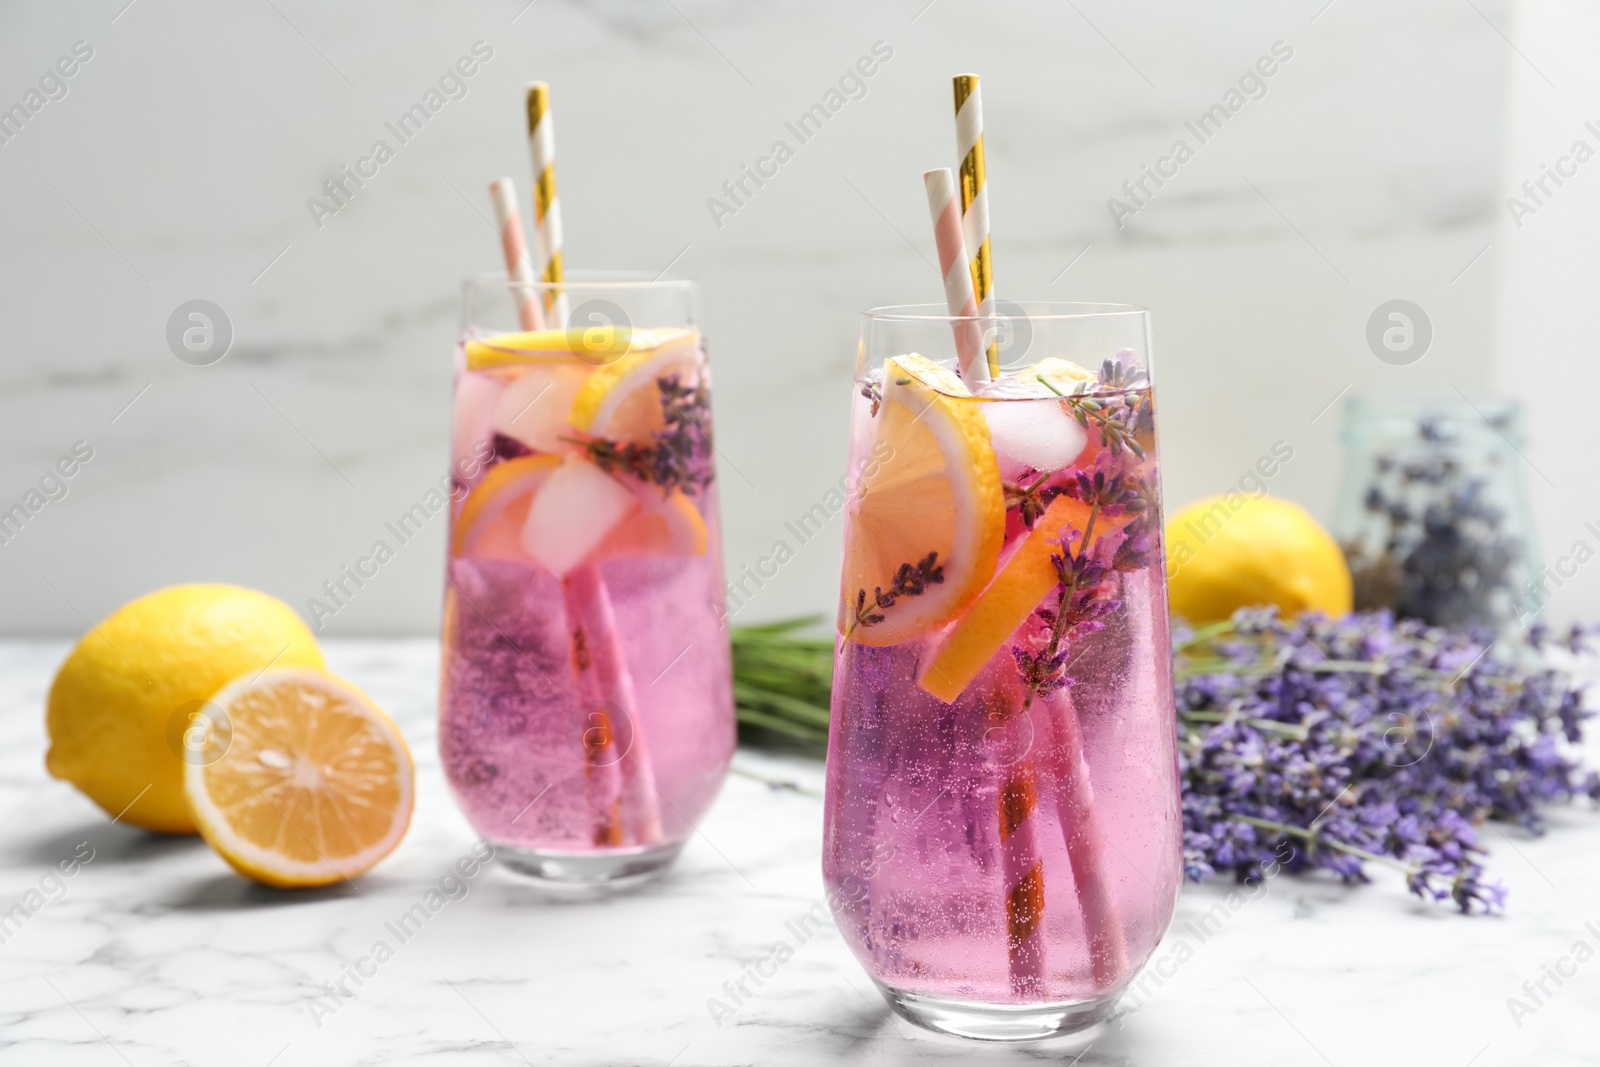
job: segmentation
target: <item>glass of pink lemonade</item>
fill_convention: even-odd
[[[454,493],[443,624],[440,748],[446,775],[468,820],[510,866],[552,885],[618,884],[643,878],[670,863],[721,787],[735,744],[730,655],[724,617],[707,358],[695,317],[696,286],[678,280],[513,284],[500,274],[467,283],[463,337],[456,349],[452,459]],[[521,330],[518,315],[530,298],[545,304],[544,321],[569,323],[565,328]]]
[[[1156,947],[1172,916],[1181,879],[1181,819],[1147,310],[1116,305],[1037,304],[998,320],[1003,362],[996,380],[970,384],[958,374],[953,328],[975,327],[935,306],[878,309],[864,315],[852,415],[850,480],[829,750],[823,869],[832,908],[844,937],[898,1013],[922,1025],[959,1036],[1026,1041],[1080,1030],[1106,1018],[1119,992]]]

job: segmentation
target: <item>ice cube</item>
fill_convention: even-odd
[[[1011,375],[977,386],[977,395],[1004,399],[1069,395],[1087,390],[1092,392],[1097,382],[1097,374],[1074,362],[1058,357],[1046,357],[1038,362]]]
[[[1009,375],[995,380],[978,384],[975,388],[975,394],[986,398],[1001,399],[1022,399],[1033,398],[1046,399],[1058,396],[1034,376],[1025,379],[1014,375]]]
[[[586,377],[584,370],[569,364],[531,365],[500,394],[494,409],[493,431],[519,441],[536,451],[553,452],[571,450],[572,446],[561,438],[576,433],[566,419],[575,398]]]
[[[1000,462],[1002,476],[1010,480],[1018,479],[1024,467],[1040,473],[1054,472],[1067,467],[1082,453],[1087,442],[1087,433],[1056,399],[1044,400],[1007,400],[983,404],[982,409],[989,425],[992,445]]]
[[[520,537],[523,546],[531,556],[554,575],[563,576],[583,561],[608,534],[638,506],[633,492],[584,457],[570,455],[535,493]]]
[[[492,432],[492,415],[503,389],[502,383],[487,375],[467,372],[458,380],[454,397],[452,454],[455,460],[454,473],[467,486],[473,485],[482,475],[485,460],[489,457],[488,443]]]

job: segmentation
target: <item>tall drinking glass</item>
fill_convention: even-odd
[[[1035,1039],[1082,1029],[1106,1017],[1119,991],[1153,951],[1171,919],[1181,878],[1181,819],[1147,310],[1116,305],[1036,304],[999,319],[1003,372],[992,384],[970,385],[958,376],[953,329],[981,326],[932,306],[877,309],[864,315],[853,401],[847,517],[828,768],[823,869],[831,905],[843,936],[896,1010],[916,1023],[956,1035],[1003,1040]]]
[[[670,863],[722,784],[735,744],[729,644],[724,626],[707,357],[695,319],[696,287],[681,281],[571,281],[559,287],[516,285],[497,274],[466,283],[463,337],[456,349],[452,460],[452,518],[443,623],[440,746],[445,773],[467,818],[507,864],[550,884],[587,885],[638,880]],[[538,301],[548,323],[569,307],[563,328],[524,331],[529,301]]]

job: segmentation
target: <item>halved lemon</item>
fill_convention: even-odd
[[[560,455],[541,454],[520,457],[494,464],[468,495],[454,523],[451,540],[451,555],[476,559],[527,562],[531,559],[521,540],[533,495],[562,463]]]
[[[590,326],[510,333],[469,340],[465,344],[466,367],[470,370],[482,370],[494,367],[550,361],[551,357],[574,356],[586,363],[597,366],[608,365],[633,352],[654,350],[692,336],[694,331],[686,328],[663,327],[634,329],[625,326],[594,325]]]
[[[393,721],[358,689],[326,673],[304,668],[283,668],[244,676],[227,685],[211,699],[203,740],[185,769],[185,794],[201,834],[241,875],[277,887],[323,886],[356,877],[390,853],[404,836],[414,808],[414,769],[408,747]]]
[[[652,349],[634,350],[616,361],[591,372],[573,402],[567,419],[572,425],[595,436],[626,441],[646,440],[665,425],[665,407],[658,388],[658,379],[675,374],[685,384],[699,372],[701,361],[699,346],[694,335],[688,335],[674,343]]]
[[[839,630],[854,640],[871,645],[896,644],[949,622],[975,598],[992,577],[1004,538],[1005,512],[1001,479],[985,419],[958,376],[914,353],[886,360],[882,405],[876,419],[875,460],[861,470],[847,507],[850,522],[844,561]],[[921,593],[900,595],[888,607],[872,609],[878,591],[890,592],[903,564],[918,565],[932,554],[942,580],[926,583]],[[856,610],[863,593],[868,610]],[[865,621],[868,615],[883,615],[882,621]]]
[[[924,662],[917,679],[919,687],[946,702],[952,704],[1037,607],[1041,606],[1060,579],[1050,557],[1060,553],[1060,539],[1066,532],[1077,531],[1074,549],[1081,549],[1081,537],[1085,534],[1091,507],[1061,495],[1054,499],[996,576],[944,638],[936,652]],[[1097,515],[1094,536],[1128,524],[1131,514],[1112,518]]]

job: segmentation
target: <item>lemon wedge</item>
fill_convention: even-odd
[[[943,639],[935,653],[926,659],[917,678],[920,688],[951,704],[1040,605],[1055,606],[1045,600],[1060,581],[1051,557],[1060,554],[1062,536],[1076,533],[1072,548],[1080,552],[1091,508],[1072,498],[1061,496],[1055,498],[1005,563],[1000,572]],[[1096,534],[1124,527],[1133,516],[1102,517],[1097,517]]]

